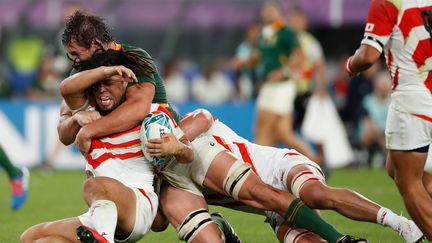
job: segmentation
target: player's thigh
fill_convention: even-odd
[[[82,224],[77,217],[72,217],[74,218],[70,218],[49,222],[43,223],[33,226],[25,231],[21,236],[21,242],[25,243],[29,242],[33,242],[38,239],[53,236],[59,236],[68,240],[72,242],[78,242],[76,232],[76,228]]]
[[[187,191],[170,186],[165,186],[161,191],[159,201],[160,199],[159,205],[163,212],[165,216],[176,229],[180,225],[190,212],[194,211],[201,208],[208,209],[208,206],[204,198],[204,197],[197,195]]]
[[[118,214],[118,221],[124,228],[128,229],[133,227],[135,221],[136,203],[136,199],[135,192],[130,188],[126,186],[122,183],[114,179],[106,177],[91,177],[86,180],[84,184],[84,196],[90,205],[92,201],[102,199],[109,200],[113,201],[116,205]]]
[[[409,151],[404,151],[390,150],[389,152],[390,158],[394,167],[395,179],[398,185],[406,185],[410,184],[414,182],[421,182],[424,171],[424,168],[428,153],[411,152]]]
[[[163,188],[160,194],[160,206],[164,215],[176,230],[179,235],[179,238],[188,242],[198,243],[209,242],[221,242],[221,233],[216,224],[212,221],[209,213],[208,212],[208,207],[204,197],[195,194],[181,189],[175,188],[171,186],[168,186]]]

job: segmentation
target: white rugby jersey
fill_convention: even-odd
[[[114,134],[103,138],[93,139],[90,150],[86,158],[87,162],[86,169],[94,174],[94,176],[106,176],[117,180],[129,187],[133,187],[153,191],[153,182],[154,176],[152,163],[147,159],[145,157],[141,148],[140,134],[141,124],[126,131]],[[172,116],[166,108],[162,105],[152,103],[150,111],[160,110],[166,113],[171,117]],[[91,109],[95,108],[87,108]]]
[[[273,173],[284,156],[305,157],[294,149],[282,149],[273,147],[257,145],[243,138],[237,134],[231,129],[219,120],[216,120],[206,134],[214,137],[216,141],[234,154],[238,158],[251,165],[251,170],[260,177],[265,183],[270,184],[272,183]],[[317,165],[311,161],[316,167]]]
[[[375,48],[380,52],[384,51],[387,63],[392,79],[393,85],[392,104],[396,109],[413,114],[428,120],[432,121],[432,50],[430,40],[430,36],[423,23],[421,12],[425,10],[432,10],[432,0],[372,0],[368,13],[368,18],[362,43],[369,45]]]
[[[140,134],[141,124],[140,125],[126,131],[98,139],[93,139],[90,150],[86,158],[87,160],[86,170],[90,171],[96,176],[106,176],[117,180],[129,187],[141,188],[141,189],[153,191],[152,182],[153,184],[154,174],[152,169],[152,165],[144,156],[140,144],[141,144],[139,134]]]

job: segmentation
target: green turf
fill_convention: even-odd
[[[29,226],[46,221],[79,215],[87,209],[81,195],[81,184],[84,178],[84,174],[76,171],[69,171],[53,172],[48,174],[32,170],[31,177],[29,200],[20,211],[15,212],[10,210],[9,205],[10,190],[6,175],[1,172],[0,181],[0,242],[18,242],[19,236]],[[333,186],[344,186],[355,190],[398,213],[402,212],[407,215],[400,197],[394,184],[387,176],[384,171],[370,170],[341,170],[333,172],[328,183]],[[277,242],[270,229],[264,222],[263,217],[233,211],[221,208],[212,209],[222,212],[230,221],[244,242],[262,243]],[[322,212],[323,217],[333,224],[344,233],[365,237],[372,243],[385,242],[404,242],[397,234],[390,230],[374,224],[355,222],[342,217],[332,212]],[[146,242],[179,242],[174,231],[171,227],[169,230],[163,233],[151,233],[142,241]]]

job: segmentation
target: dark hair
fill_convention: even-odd
[[[109,49],[107,50],[101,50],[95,53],[90,59],[77,63],[74,68],[78,71],[82,71],[96,68],[102,66],[111,66],[122,65],[130,69],[137,75],[143,75],[148,77],[154,79],[152,75],[157,72],[152,65],[153,60],[149,57],[144,56],[136,50],[129,50],[125,51],[121,49],[122,50],[115,50]]]
[[[89,14],[81,11],[77,11],[69,17],[66,23],[65,29],[62,35],[62,41],[63,45],[68,45],[73,39],[81,46],[86,48],[90,48],[92,41],[96,38],[100,40],[101,42],[106,43],[113,41],[110,31],[109,27],[105,24],[104,19],[98,16]]]

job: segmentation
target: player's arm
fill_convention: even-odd
[[[364,37],[359,48],[354,55],[348,58],[345,65],[346,70],[350,76],[354,76],[367,69],[375,63],[379,58],[393,31],[393,29],[397,22],[398,14],[398,10],[395,5],[389,1],[381,0],[373,0],[369,8],[368,15],[368,21],[365,28]]]
[[[180,121],[179,126],[182,130],[183,131],[186,138],[190,141],[192,141],[201,134],[208,131],[212,125],[213,123],[213,117],[211,113],[207,110],[203,109],[198,109],[188,114]]]
[[[87,98],[86,94],[86,90],[96,83],[105,80],[111,80],[128,82],[130,81],[135,82],[137,79],[134,73],[129,69],[123,66],[102,66],[97,68],[83,71],[74,74],[68,77],[60,83],[60,92],[66,103],[71,110],[76,110],[83,109],[83,106],[86,106]]]
[[[69,108],[64,101],[63,101],[60,107],[60,116],[57,128],[59,136],[59,140],[65,145],[69,145],[74,142],[77,134],[81,128],[81,127],[94,121],[101,118],[100,114],[96,111],[82,111],[75,113],[77,114],[72,115],[72,111]]]

